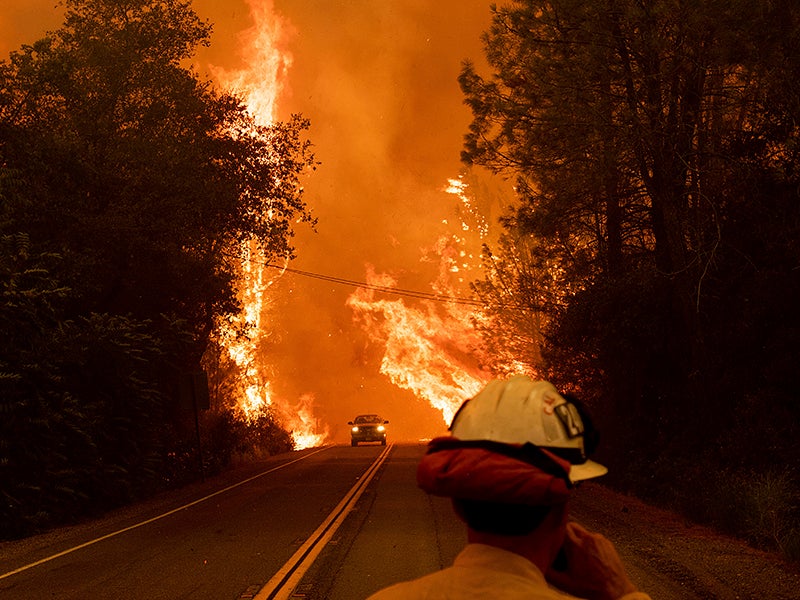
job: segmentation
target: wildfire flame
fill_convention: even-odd
[[[238,405],[248,418],[265,405],[273,407],[291,432],[296,449],[321,445],[328,437],[327,426],[319,430],[317,421],[313,416],[313,395],[303,395],[296,404],[275,396],[271,388],[269,366],[256,356],[257,342],[269,335],[268,311],[265,302],[265,292],[283,273],[269,280],[266,276],[265,257],[255,243],[246,243],[243,248],[244,258],[240,267],[239,296],[243,309],[240,315],[220,331],[220,339],[239,369],[244,381],[242,396]],[[241,34],[244,68],[232,71],[212,67],[215,78],[242,98],[258,125],[267,126],[276,121],[278,104],[292,61],[291,55],[286,49],[290,24],[274,12],[273,0],[248,0],[253,26]],[[249,333],[245,338],[229,333],[238,329]]]
[[[348,297],[347,304],[355,313],[355,318],[369,335],[371,340],[384,345],[385,350],[379,371],[388,377],[393,384],[409,390],[441,412],[444,422],[449,423],[461,403],[478,392],[490,377],[475,364],[474,353],[479,341],[469,325],[469,310],[455,307],[442,308],[432,301],[423,301],[420,307],[407,306],[403,300],[376,299],[374,289],[361,287]],[[371,286],[396,287],[397,281],[387,274],[377,274],[371,265],[367,265],[366,281]]]
[[[491,378],[493,373],[520,372],[521,363],[503,365],[494,363],[484,354],[480,337],[472,322],[483,318],[479,309],[469,303],[424,301],[416,306],[407,305],[402,299],[389,300],[376,298],[374,287],[397,287],[397,281],[388,274],[377,274],[371,265],[367,265],[367,287],[359,289],[348,298],[347,303],[354,313],[354,319],[367,333],[371,341],[385,348],[379,369],[393,384],[410,391],[441,412],[444,422],[448,424],[463,401],[475,395]],[[489,234],[488,221],[470,197],[468,184],[461,177],[449,179],[442,191],[458,197],[459,234],[442,235],[423,255],[422,261],[438,263],[438,278],[431,285],[438,296],[458,297],[457,286],[464,283],[464,275],[472,270],[478,274],[480,267],[470,249],[479,248]]]
[[[448,425],[462,401],[475,395],[491,378],[486,359],[481,350],[481,339],[471,324],[476,308],[469,304],[425,300],[418,306],[407,305],[403,300],[376,299],[373,286],[396,287],[397,281],[388,274],[376,274],[372,266],[367,264],[367,288],[359,289],[348,298],[347,304],[354,312],[354,317],[373,341],[385,347],[379,371],[388,377],[393,384],[409,390],[441,412],[444,422]],[[423,254],[422,261],[438,261],[438,276],[431,286],[435,293],[442,296],[456,296],[452,282],[454,277],[462,283],[461,272],[473,268],[469,261],[473,258],[464,248],[467,239],[454,235],[443,235]],[[464,202],[468,201],[465,182],[451,179],[445,191],[456,194]],[[470,226],[462,220],[462,232],[470,231]]]
[[[329,435],[327,425],[319,424],[313,410],[315,399],[314,394],[308,393],[301,396],[295,405],[291,406],[287,403],[282,403],[278,408],[283,421],[291,424],[293,428],[291,432],[296,448],[307,448],[321,445]]]
[[[269,125],[276,120],[278,101],[284,88],[292,62],[292,55],[286,49],[291,28],[290,23],[274,11],[273,0],[246,0],[249,7],[253,26],[240,34],[241,46],[246,49],[242,52],[243,68],[231,71],[212,67],[212,72],[217,79],[244,99],[249,111],[259,125]]]
[[[379,370],[396,385],[409,390],[441,412],[444,422],[448,424],[461,403],[478,392],[491,377],[480,349],[480,338],[472,326],[475,308],[468,305],[424,300],[412,307],[399,300],[376,299],[374,289],[364,288],[356,291],[346,300],[356,319],[375,342],[386,346]],[[250,332],[250,341],[227,336],[226,348],[246,379],[239,405],[247,415],[264,406],[271,406],[291,429],[296,447],[301,448],[322,444],[328,437],[327,426],[321,432],[313,413],[314,396],[307,394],[294,403],[275,397],[271,389],[269,367],[255,357],[256,341],[269,335],[269,321],[264,292],[274,282],[265,279],[263,259],[256,247],[245,248],[247,259],[242,263],[240,298],[244,307],[240,320],[232,325]],[[268,125],[275,121],[277,104],[291,63],[291,55],[285,50],[289,24],[275,14],[272,0],[248,0],[254,26],[242,36],[242,46],[248,49],[244,57],[244,68],[229,73],[216,68],[215,77],[240,95],[259,124]],[[476,235],[480,240],[488,234],[488,224],[467,193],[468,185],[460,178],[449,180],[444,191],[460,198],[460,234],[440,236],[422,260],[438,261],[439,276],[432,286],[437,295],[454,295],[454,285],[462,285],[475,257],[464,248]],[[387,274],[378,274],[368,265],[367,282],[389,287],[397,282]]]

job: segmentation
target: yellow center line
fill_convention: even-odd
[[[386,459],[394,444],[389,444],[365,473],[319,527],[256,595],[252,600],[287,600],[304,575],[333,535],[349,514],[356,503],[379,468]]]

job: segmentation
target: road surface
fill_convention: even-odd
[[[447,566],[465,543],[464,532],[445,499],[429,497],[416,488],[415,467],[426,447],[420,444],[378,446],[335,446],[285,454],[239,468],[229,473],[114,513],[99,520],[0,545],[0,600],[164,599],[225,600],[293,598],[335,600],[356,600],[396,581],[412,578]],[[597,485],[584,485],[574,494],[573,515],[587,526],[603,533],[617,544],[633,579],[656,600],[800,598],[800,576],[774,556],[753,549],[630,498],[617,495]]]

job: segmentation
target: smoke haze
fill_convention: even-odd
[[[320,166],[305,182],[306,199],[318,221],[316,233],[301,225],[294,240],[297,256],[290,268],[364,282],[367,265],[396,276],[401,288],[430,291],[439,266],[421,258],[441,235],[456,233],[456,199],[443,191],[448,179],[459,176],[461,142],[471,118],[456,81],[463,59],[482,62],[481,33],[489,27],[489,1],[369,0],[274,0],[273,11],[284,20],[285,46],[293,58],[279,109],[279,119],[299,112],[311,121],[310,137]],[[275,396],[293,401],[311,395],[315,416],[329,427],[333,442],[347,441],[347,423],[357,412],[378,412],[390,420],[393,439],[413,440],[445,432],[441,414],[413,395],[390,384],[379,372],[382,353],[353,322],[353,315],[344,303],[354,288],[286,272],[271,288],[269,313],[273,334],[259,343],[258,352],[273,368]],[[211,47],[198,53],[198,72],[210,78],[213,68],[241,69],[246,44],[241,34],[253,25],[246,0],[194,0],[199,16],[215,24]],[[6,0],[0,10],[0,51],[3,57],[23,43],[30,43],[61,24],[61,13],[51,0]],[[459,293],[469,293],[465,283]]]

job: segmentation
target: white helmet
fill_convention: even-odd
[[[578,408],[559,394],[553,385],[545,381],[533,381],[528,376],[518,375],[506,380],[494,380],[473,398],[463,403],[454,417],[450,429],[452,435],[460,440],[485,440],[515,445],[532,444],[550,451],[571,463],[569,478],[574,482],[604,475],[607,471],[606,467],[587,459],[584,436],[585,426]]]

